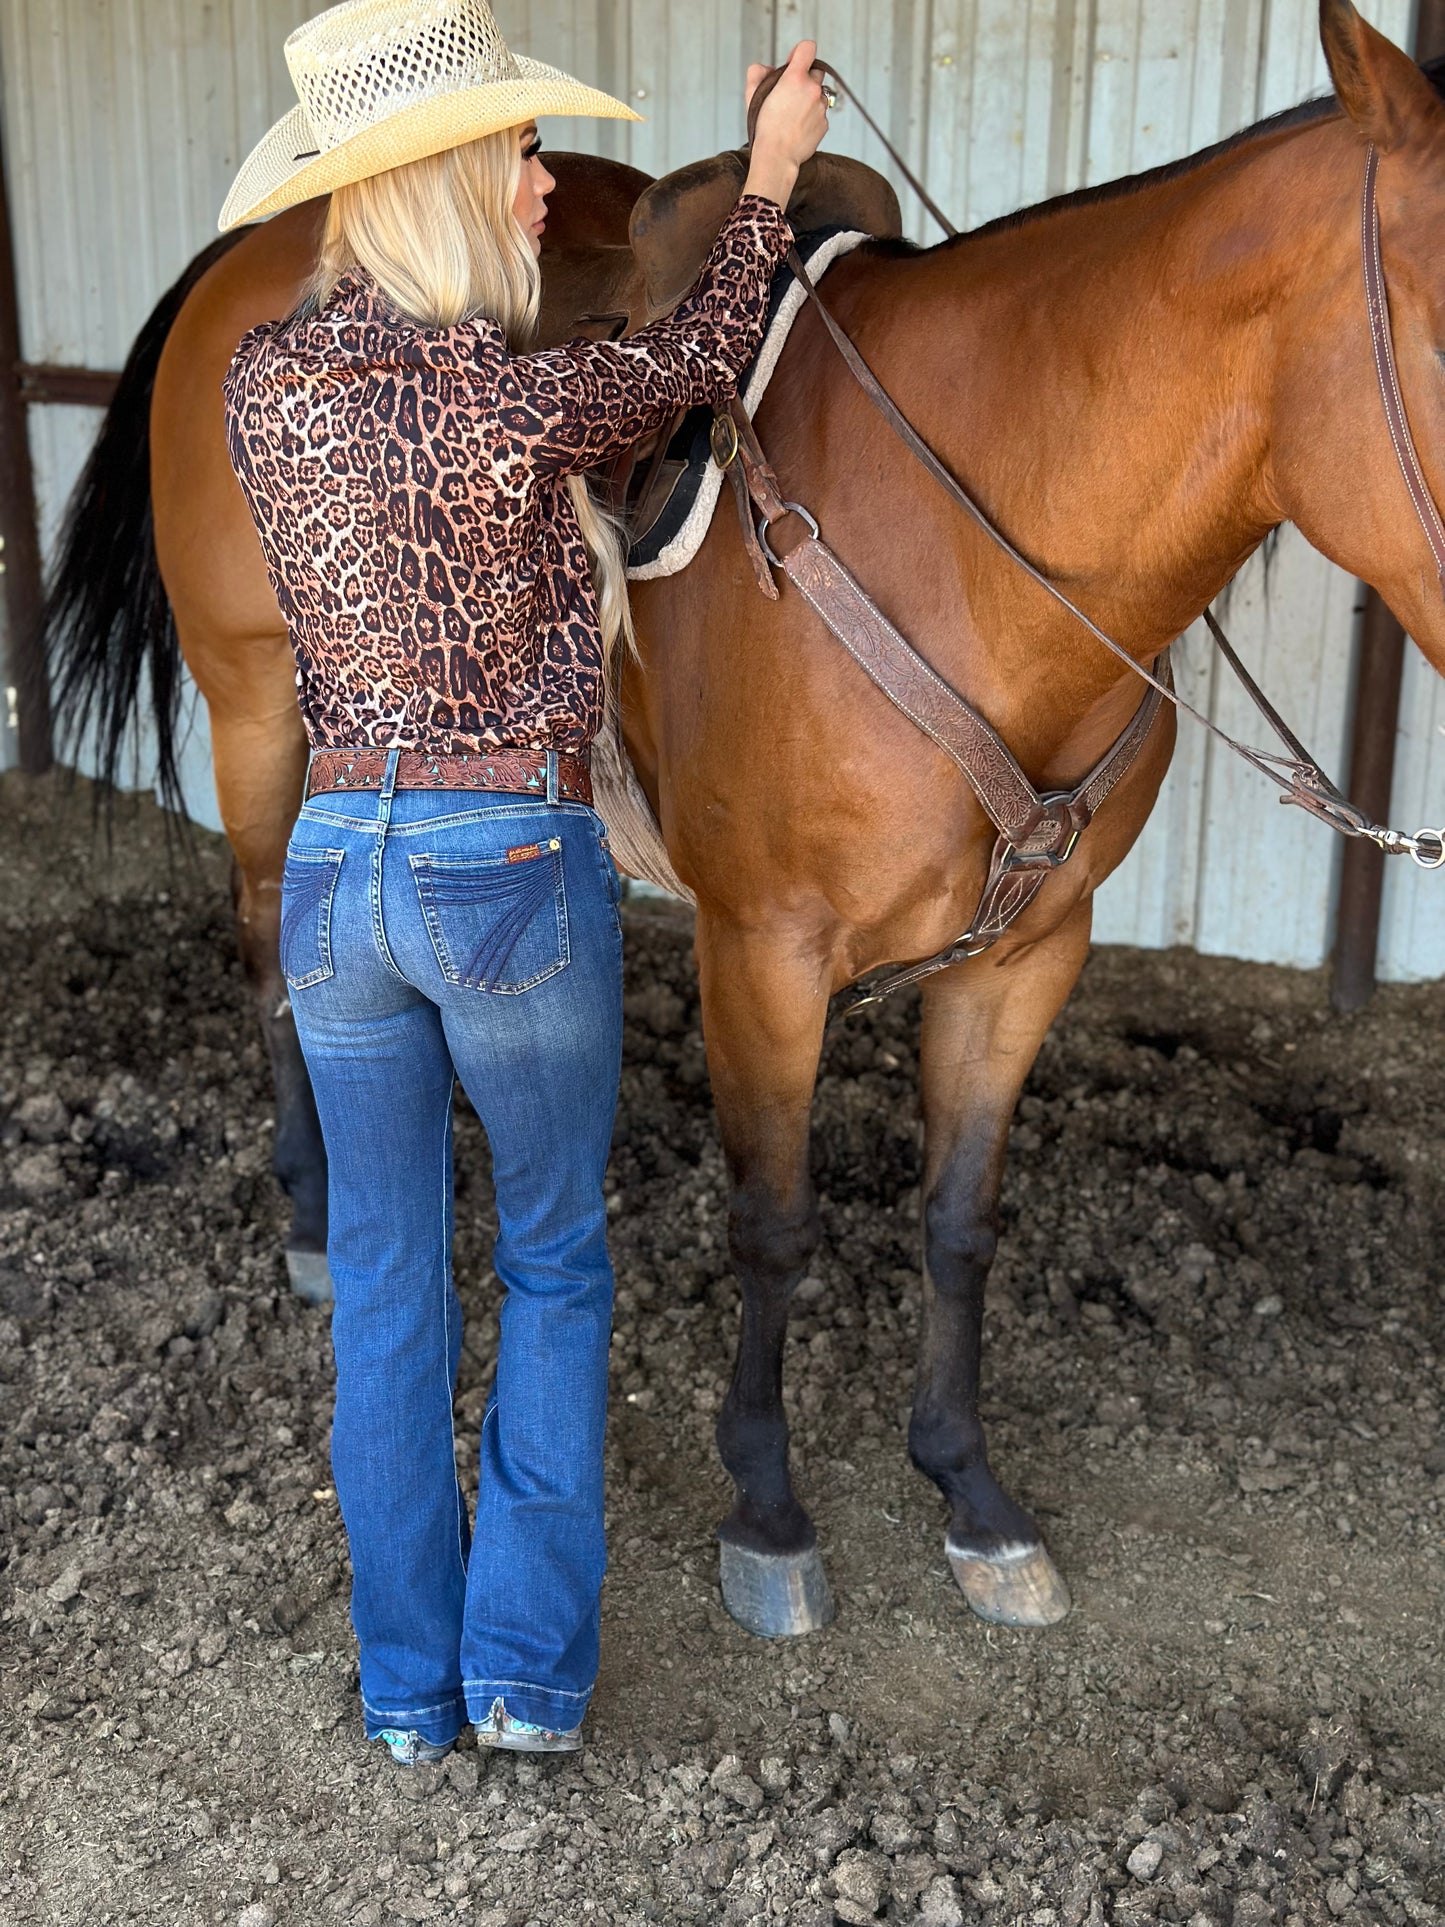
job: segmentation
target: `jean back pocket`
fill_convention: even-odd
[[[331,928],[332,904],[344,854],[340,849],[304,849],[287,851],[282,886],[280,953],[282,972],[291,989],[301,989],[332,977]]]
[[[506,994],[526,991],[561,971],[570,960],[561,840],[552,838],[493,857],[444,858],[430,853],[409,856],[431,942],[444,978],[456,986]]]

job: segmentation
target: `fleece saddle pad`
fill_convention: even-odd
[[[630,548],[627,569],[628,580],[651,580],[678,573],[693,559],[708,530],[725,478],[711,456],[710,433],[714,411],[706,405],[687,412],[668,446],[668,459],[686,464],[656,521]],[[786,264],[780,267],[772,283],[767,327],[759,353],[740,378],[738,392],[750,417],[754,416],[770,381],[794,321],[805,300],[805,291]],[[798,251],[815,284],[834,261],[871,237],[857,230],[823,229],[798,237]]]

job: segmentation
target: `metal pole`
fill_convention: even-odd
[[[1379,823],[1389,819],[1404,653],[1405,633],[1379,596],[1371,589],[1364,606],[1357,671],[1348,792],[1351,799]],[[1369,1001],[1375,986],[1378,936],[1385,856],[1378,847],[1361,839],[1349,839],[1343,853],[1330,1000],[1337,1011],[1357,1011]]]
[[[11,716],[17,731],[20,768],[31,774],[41,774],[52,762],[49,698],[39,630],[42,601],[42,583],[33,476],[20,378],[20,344],[15,270],[3,152],[0,142],[0,570],[0,658]]]
[[[1364,607],[1356,680],[1348,795],[1381,822],[1388,820],[1393,781],[1406,634],[1373,588],[1368,588]],[[1337,1011],[1359,1010],[1369,1001],[1376,983],[1380,913],[1385,857],[1374,844],[1351,838],[1343,851],[1330,1000]],[[1445,0],[1418,0],[1413,54],[1421,63],[1445,55]]]

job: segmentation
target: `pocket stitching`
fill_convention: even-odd
[[[464,980],[447,944],[433,898],[425,885],[433,872],[485,870],[504,873],[509,867],[505,857],[441,858],[430,852],[408,853],[407,860],[415,881],[423,916],[444,978],[454,987],[490,995],[517,995],[529,990],[562,972],[570,963],[570,936],[563,879],[563,850],[546,852],[553,864],[554,882],[552,901],[557,930],[559,960],[525,981],[502,985]]]
[[[282,964],[282,974],[290,989],[303,989],[329,979],[335,975],[330,942],[331,920],[335,891],[345,853],[342,849],[310,850],[287,850],[285,865],[313,865],[319,868],[331,868],[330,882],[322,890],[317,902],[317,948],[321,962],[316,970],[299,977],[292,977]]]

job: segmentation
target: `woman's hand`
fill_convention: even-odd
[[[821,85],[811,71],[817,50],[815,41],[802,41],[794,49],[785,68],[761,108],[752,145],[750,170],[744,192],[764,195],[785,209],[802,163],[813,155],[828,129],[828,116]],[[746,100],[749,107],[757,86],[770,69],[756,63],[749,68]]]

